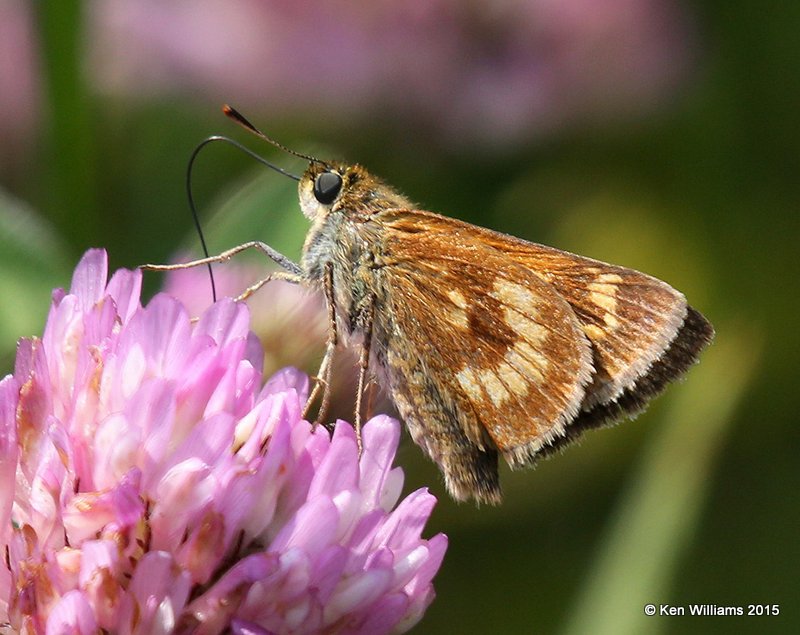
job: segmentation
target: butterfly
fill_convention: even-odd
[[[713,337],[713,326],[670,285],[646,274],[527,241],[418,208],[395,189],[358,165],[320,159],[292,151],[266,136],[235,110],[226,106],[226,114],[263,139],[309,162],[298,182],[300,208],[311,224],[298,264],[258,240],[188,265],[224,260],[241,250],[256,247],[283,267],[246,291],[244,298],[271,279],[280,278],[325,292],[331,323],[327,349],[309,405],[322,393],[321,413],[327,408],[331,361],[340,338],[355,342],[361,354],[355,425],[360,426],[361,400],[369,373],[376,378],[395,405],[415,443],[440,467],[448,491],[454,499],[496,504],[501,500],[498,464],[500,455],[513,468],[527,467],[578,438],[584,432],[640,413],[650,400],[687,371]]]

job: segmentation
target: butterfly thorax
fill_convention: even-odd
[[[331,267],[333,275],[333,296],[337,321],[346,335],[363,329],[366,325],[370,305],[374,304],[373,315],[381,313],[380,309],[386,299],[380,273],[380,261],[384,243],[383,228],[378,218],[380,213],[392,209],[409,209],[412,205],[410,201],[359,166],[312,163],[300,181],[299,190],[302,211],[313,223],[306,239],[301,260],[301,268],[308,283],[319,288],[323,287],[327,268]],[[340,189],[334,199],[328,203],[319,201],[318,177],[326,172],[341,178]]]

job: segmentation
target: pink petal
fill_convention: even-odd
[[[249,310],[246,304],[242,302],[235,302],[229,298],[222,298],[204,312],[195,328],[196,333],[210,335],[220,348],[236,339],[245,339],[249,333],[249,325],[250,317]]]
[[[252,622],[236,619],[231,622],[231,628],[234,635],[277,635],[275,632],[263,628]]]
[[[397,559],[393,566],[395,577],[393,584],[396,588],[400,588],[404,586],[413,578],[417,576],[422,566],[430,558],[430,549],[427,545],[419,544],[414,548],[402,557]]]
[[[436,502],[436,498],[427,491],[426,487],[413,492],[401,502],[391,514],[386,522],[376,533],[374,547],[385,546],[392,548],[401,546],[406,541],[413,537],[419,537],[424,526]]]
[[[358,480],[357,445],[352,426],[345,422],[339,421],[336,426],[331,444],[321,463],[317,466],[317,470],[308,493],[310,499],[324,494],[330,496],[342,490],[358,488]]]
[[[309,386],[309,380],[307,375],[294,367],[286,367],[276,372],[267,382],[264,386],[258,399],[264,398],[268,395],[285,392],[291,389],[295,389],[303,402],[307,397]]]
[[[15,476],[18,454],[16,420],[16,415],[19,387],[15,379],[8,375],[0,383],[0,483],[3,483],[0,487],[0,545],[6,544],[11,530],[11,510],[15,495]]]
[[[324,614],[326,622],[332,622],[349,613],[366,609],[387,590],[392,578],[391,570],[377,569],[364,572],[360,575],[347,578],[339,585],[326,606]]]
[[[261,586],[255,586],[258,582],[280,573],[278,556],[261,552],[245,557],[237,563],[217,582],[202,595],[194,600],[189,608],[192,614],[202,621],[208,632],[222,631],[229,622],[232,614],[239,614],[239,603],[245,604],[249,599],[241,597],[241,590],[249,588],[249,594],[253,593],[255,589],[260,590]]]
[[[42,342],[37,338],[22,338],[18,341],[17,346],[14,370],[14,376],[24,382],[30,375],[33,370],[34,356],[34,349]]]
[[[202,420],[196,426],[192,428],[189,434],[174,451],[170,454],[165,467],[171,467],[194,457],[209,465],[219,464],[227,457],[231,457],[231,440],[236,422],[235,418],[227,412],[222,411]]]
[[[186,604],[191,590],[191,582],[188,572],[179,570],[169,553],[162,551],[151,551],[143,556],[137,565],[130,583],[130,592],[136,600],[137,606],[135,619],[139,622],[139,626],[135,632],[145,635],[167,634],[172,632],[176,616],[180,615]]]
[[[140,496],[140,473],[133,468],[115,487],[105,491],[80,493],[73,496],[66,504],[63,511],[63,525],[71,544],[79,544],[94,537],[110,524],[114,524],[119,527],[130,527],[139,521],[144,511],[144,503]]]
[[[331,545],[322,551],[314,563],[314,567],[312,573],[312,583],[316,591],[317,597],[321,603],[326,604],[334,591],[341,578],[348,560],[348,553],[346,548],[340,545]]]
[[[115,627],[117,614],[123,601],[123,592],[116,580],[118,573],[118,549],[116,543],[110,540],[91,540],[84,543],[81,548],[81,558],[79,580],[80,587],[92,606],[99,624],[105,628]]]
[[[360,489],[365,495],[366,502],[373,506],[381,505],[385,509],[392,509],[397,499],[391,500],[392,496],[385,498],[386,482],[398,445],[400,436],[400,428],[397,421],[385,415],[381,415],[373,418],[363,426],[362,433],[364,451],[359,463],[361,477],[360,482]],[[390,489],[392,495],[399,494],[395,480]]]
[[[258,369],[260,379],[263,372],[264,364],[264,349],[261,342],[257,336],[252,332],[246,337],[245,359],[248,360],[253,368]]]
[[[153,549],[173,550],[180,543],[189,526],[197,522],[212,502],[218,489],[218,484],[211,468],[200,460],[193,458],[172,467],[160,481],[152,497],[156,501],[151,512],[151,526],[152,530],[151,545]]]
[[[365,618],[359,625],[356,632],[365,635],[375,635],[384,633],[401,632],[396,630],[396,625],[408,610],[410,602],[408,596],[403,593],[392,593],[385,596],[372,605],[366,613]]]
[[[81,348],[84,355],[88,357],[92,352],[92,348],[107,345],[107,341],[117,327],[118,318],[115,304],[107,299],[99,301],[84,311],[83,321],[82,344]],[[77,382],[82,383],[78,377]]]
[[[82,587],[90,584],[98,569],[112,569],[116,567],[117,555],[117,548],[114,542],[109,540],[91,540],[83,543],[82,548],[82,555],[80,563],[80,568],[79,581]]]
[[[446,535],[442,534],[438,534],[427,541],[428,555],[425,561],[421,564],[412,580],[405,586],[405,590],[409,595],[414,596],[423,593],[425,589],[430,587],[434,576],[438,572],[444,557],[448,544],[448,539]]]
[[[120,318],[123,324],[127,323],[135,312],[140,308],[139,298],[141,293],[142,275],[141,271],[137,269],[132,271],[121,269],[113,274],[107,288],[107,293],[114,301]]]
[[[109,416],[101,422],[95,435],[94,456],[91,479],[82,474],[82,486],[87,489],[104,489],[112,487],[117,482],[134,466],[143,463],[140,456],[143,432],[140,428],[133,426],[124,414],[120,413]]]
[[[194,519],[192,523],[187,526],[187,532],[180,545],[175,548],[176,561],[179,566],[190,573],[194,582],[201,584],[207,583],[225,555],[228,545],[225,540],[225,528],[226,520],[221,514],[209,507],[201,517]]]
[[[286,550],[294,546],[300,546],[306,554],[313,556],[334,541],[339,518],[337,509],[329,499],[324,497],[320,497],[311,500],[301,507],[291,520],[274,539],[270,549],[277,552]]]
[[[98,626],[91,605],[83,593],[77,590],[68,592],[60,598],[52,609],[46,623],[46,635],[93,635],[97,634]]]
[[[158,293],[144,309],[133,316],[121,344],[125,348],[136,343],[143,348],[149,366],[154,373],[167,377],[176,377],[184,370],[183,366],[189,349],[190,324],[188,315],[183,307],[171,297]]]
[[[82,257],[74,272],[70,289],[70,294],[77,296],[82,310],[87,310],[101,299],[105,291],[108,267],[108,259],[105,250],[99,249],[90,249]]]
[[[176,405],[174,391],[171,382],[159,378],[155,378],[145,382],[133,395],[124,412],[125,418],[134,438],[141,437],[141,446],[142,466],[152,478],[157,473],[166,453],[172,450],[169,442],[173,442]]]
[[[227,365],[226,372],[217,380],[215,388],[208,400],[203,416],[207,417],[217,412],[224,411],[233,411],[237,391],[236,372],[236,368]]]

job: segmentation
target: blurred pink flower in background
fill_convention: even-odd
[[[327,120],[348,120],[353,116],[383,120],[393,116],[469,144],[477,140],[495,144],[517,143],[532,135],[584,119],[615,117],[646,111],[669,94],[685,73],[691,48],[689,21],[674,0],[513,0],[466,4],[449,0],[384,1],[367,3],[331,1],[179,0],[166,3],[160,0],[97,0],[92,4],[93,76],[104,91],[134,96],[190,90],[201,91],[206,100],[246,102],[248,113],[260,108],[267,113],[323,114]]]
[[[585,121],[612,119],[647,113],[670,96],[687,73],[694,50],[692,21],[676,0],[507,0],[465,4],[451,0],[387,0],[369,3],[313,0],[309,2],[238,0],[94,0],[86,4],[86,78],[93,90],[103,94],[141,100],[191,93],[207,103],[236,102],[252,113],[261,111],[272,116],[322,116],[331,121],[385,121],[387,117],[455,142],[514,146],[537,135]],[[0,0],[0,104],[5,114],[0,123],[2,140],[27,139],[40,111],[35,22],[28,3],[18,0]]]
[[[364,453],[359,459],[352,427],[340,421],[332,435],[323,427],[313,428],[299,416],[308,384],[306,376],[292,370],[281,371],[261,388],[261,347],[249,328],[248,307],[224,299],[206,310],[194,325],[178,300],[160,293],[144,308],[139,303],[141,273],[120,270],[106,283],[106,252],[91,249],[76,268],[70,292],[56,291],[43,336],[19,342],[14,374],[0,381],[0,546],[7,562],[0,569],[0,621],[28,633],[170,633],[175,632],[234,633],[385,633],[405,631],[418,621],[433,597],[432,581],[447,547],[444,535],[422,540],[421,533],[436,499],[421,489],[400,500],[403,472],[391,466],[399,438],[399,423],[381,415],[364,425]]]
[[[0,154],[0,164],[9,163],[9,168],[14,163],[14,147],[28,139],[34,129],[39,112],[40,89],[37,68],[38,64],[34,23],[34,4],[24,0],[0,0],[0,113],[0,140],[2,147]]]

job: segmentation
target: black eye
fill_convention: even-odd
[[[342,180],[341,176],[333,172],[328,171],[322,173],[316,177],[314,185],[314,196],[322,204],[327,205],[333,202],[339,193],[342,185]]]

